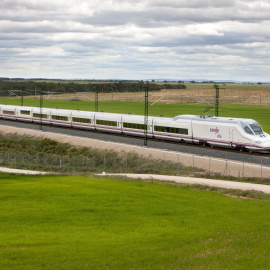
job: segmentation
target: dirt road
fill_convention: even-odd
[[[255,184],[249,183],[238,182],[208,179],[200,178],[185,177],[179,176],[158,175],[146,174],[101,174],[101,176],[115,176],[117,175],[135,179],[152,180],[170,181],[172,182],[190,184],[196,184],[221,188],[230,189],[253,191],[258,191],[270,194],[270,185]]]

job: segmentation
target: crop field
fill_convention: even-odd
[[[270,263],[269,248],[270,250],[269,231],[270,221],[269,200],[257,200],[233,198],[220,193],[192,189],[187,186],[180,186],[150,182],[113,180],[99,178],[67,176],[28,176],[0,174],[0,198],[2,207],[0,209],[0,261],[1,269],[65,269],[193,269],[268,269]]]
[[[270,123],[269,119],[270,115],[270,107],[268,106],[234,104],[220,104],[219,112],[219,116],[226,117],[231,117],[250,118],[259,122],[262,126],[265,132],[270,133]],[[155,103],[149,103],[149,115],[154,116],[158,116],[162,115],[165,117],[173,117],[182,114],[187,114],[204,115],[204,110],[209,105],[200,103],[165,103],[157,102]],[[128,101],[130,102],[118,101],[99,101],[99,111],[115,113],[128,113],[140,115],[144,115],[144,102],[136,102]],[[89,111],[95,111],[95,102],[91,100],[87,101],[85,100],[57,99],[44,99],[43,106],[51,108],[70,109],[77,110],[77,109]],[[19,98],[0,98],[0,104],[20,105],[21,99]],[[24,106],[39,106],[39,99],[29,98],[24,98]],[[213,109],[208,112],[213,115],[215,113]]]
[[[200,103],[204,102],[213,103],[215,102],[215,91],[214,84],[198,83],[195,84],[185,83],[186,89],[165,89],[158,91],[149,91],[149,101],[152,103],[158,101],[161,103]],[[270,85],[266,84],[265,85],[247,84],[228,84],[224,85],[220,84],[220,103],[229,104],[263,105],[270,106]],[[105,93],[99,92],[99,101],[123,101],[144,102],[144,92],[115,92]],[[45,90],[45,98],[60,100],[95,100],[95,92],[80,92],[56,94],[51,94],[54,90],[52,89],[47,92]],[[38,95],[33,97],[39,98]],[[170,85],[176,84],[174,82]],[[17,92],[18,96],[19,92]]]

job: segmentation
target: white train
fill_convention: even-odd
[[[242,150],[266,152],[270,152],[270,136],[262,130],[260,124],[251,119],[234,118],[197,116],[191,115],[180,115],[173,118],[157,117],[148,117],[148,129],[147,134],[149,138],[152,138],[198,144],[231,148]],[[43,124],[47,124],[78,128],[139,136],[144,136],[144,116],[96,112],[92,112],[76,110],[68,110],[45,108],[31,107],[4,105],[0,105],[0,118],[40,123],[41,119]]]

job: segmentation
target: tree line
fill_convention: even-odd
[[[86,83],[64,82],[47,82],[25,81],[0,81],[0,91],[2,95],[8,93],[8,91],[22,91],[26,94],[36,90],[39,91],[41,90],[46,91],[63,93],[86,92],[97,92],[97,91],[106,93],[115,92],[144,92],[147,86],[149,91],[158,91],[162,89],[184,89],[187,87],[183,84],[163,84],[149,83],[141,81],[137,82],[115,82],[103,83],[105,82],[97,83]]]

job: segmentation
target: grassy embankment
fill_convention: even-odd
[[[146,173],[155,174],[178,175],[204,177],[225,180],[246,182],[270,185],[269,179],[259,178],[238,178],[228,177],[222,174],[218,174],[210,173],[197,168],[196,170],[192,167],[186,167],[181,164],[181,161],[175,162],[163,159],[156,160],[149,155],[147,158],[134,153],[129,153],[95,149],[88,147],[82,147],[76,146],[66,143],[59,142],[46,138],[39,138],[27,136],[21,136],[14,134],[8,134],[6,135],[0,134],[0,166],[15,168],[54,172],[73,175],[80,175],[106,172],[107,173]],[[263,198],[261,193],[252,192],[248,193],[244,192],[235,192],[222,190],[223,193],[233,194],[239,196],[243,195],[254,198]],[[212,191],[221,189],[211,188]]]
[[[53,176],[17,176],[0,174],[0,198],[2,207],[0,209],[0,261],[1,269],[81,269],[246,269],[268,269],[270,262],[269,252],[270,246],[269,235],[270,201],[246,200],[228,197],[222,194],[190,189],[186,186],[165,185],[138,181],[95,179],[87,177]]]
[[[100,173],[104,171],[114,173],[126,172],[127,173],[144,173],[167,174],[182,174],[187,175],[192,174],[193,170],[192,168],[185,167],[180,164],[164,160],[153,160],[152,156],[147,157],[143,157],[134,153],[114,152],[115,151],[93,149],[89,147],[81,147],[59,142],[44,137],[44,139],[26,136],[10,135],[4,135],[0,134],[0,166],[6,166],[18,168],[56,172],[60,172],[68,174]]]
[[[219,116],[226,117],[231,117],[250,118],[259,122],[262,126],[266,133],[270,133],[270,125],[269,118],[270,112],[268,106],[240,105],[220,104]],[[154,116],[174,117],[174,116],[182,114],[189,114],[202,115],[206,106],[205,104],[177,103],[170,104],[162,103],[157,103],[152,106],[149,106],[149,115]],[[99,101],[99,111],[115,113],[129,113],[141,115],[144,115],[144,102],[123,102],[113,101],[107,102]],[[94,111],[95,109],[95,102],[91,101],[81,101],[59,100],[48,100],[44,100],[43,107],[48,107],[66,109],[75,109]],[[0,98],[0,104],[20,105],[20,98]],[[24,106],[39,106],[39,99],[29,99],[25,98],[24,102]],[[214,115],[214,110],[210,112]]]

